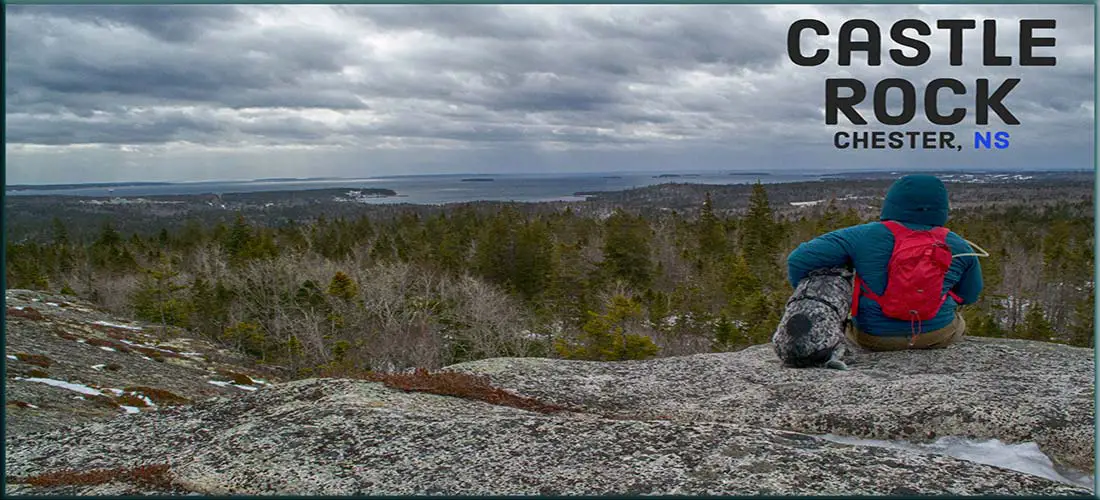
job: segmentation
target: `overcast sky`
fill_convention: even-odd
[[[285,176],[351,176],[451,172],[491,173],[635,170],[957,168],[1091,168],[1094,149],[1093,6],[438,6],[306,6],[10,6],[6,6],[6,175],[8,184],[94,181],[234,179]],[[840,23],[853,16],[874,19],[887,32],[896,19],[999,18],[999,52],[1018,58],[1018,18],[1055,18],[1057,47],[1037,49],[1037,54],[1057,56],[1057,67],[981,67],[980,29],[967,35],[965,66],[947,65],[947,33],[933,31],[931,61],[922,67],[868,66],[860,54],[852,67],[839,67],[835,56],[818,68],[797,67],[786,56],[786,31],[797,18],[816,18],[827,22],[833,34],[819,42],[806,37],[807,49],[835,46]],[[853,128],[824,123],[824,79],[850,76],[871,83],[897,76],[922,84],[931,78],[954,77],[969,85],[970,96],[946,102],[969,107],[972,113],[957,131],[966,151],[894,152],[838,151],[831,145],[834,131]],[[989,130],[1009,130],[1013,145],[1006,151],[972,151],[975,78],[990,78],[995,86],[1012,75],[1023,80],[1004,102],[1023,124],[1006,128],[994,118]],[[921,118],[901,130],[932,130]]]

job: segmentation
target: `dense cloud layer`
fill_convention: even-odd
[[[1094,135],[1093,14],[1092,6],[375,6],[8,6],[7,11],[7,176],[8,183],[128,179],[242,178],[278,175],[368,175],[400,172],[713,168],[1091,167]],[[1024,79],[1006,103],[1024,125],[1012,128],[1012,154],[967,152],[882,153],[834,151],[823,116],[824,78],[849,75],[870,82],[897,75],[920,83],[936,77],[956,77],[972,86],[975,77]],[[786,30],[792,21],[806,17],[822,18],[835,31],[847,17],[869,17],[886,27],[896,19],[999,18],[1001,52],[1016,57],[1017,18],[1057,18],[1057,47],[1043,50],[1058,57],[1057,68],[980,67],[980,32],[968,35],[965,67],[947,66],[946,35],[934,34],[931,62],[919,68],[867,67],[857,55],[855,67],[841,68],[834,59],[817,68],[797,67],[786,58]],[[975,127],[969,119],[956,132],[969,135]],[[973,108],[973,102],[959,98],[952,102]]]

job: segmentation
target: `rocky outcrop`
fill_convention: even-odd
[[[663,417],[679,421],[715,421],[817,434],[831,433],[855,437],[922,442],[946,435],[985,439],[994,438],[1010,443],[1035,441],[1055,462],[1081,470],[1094,470],[1094,351],[1050,343],[970,337],[945,350],[863,353],[846,371],[783,368],[771,346],[756,346],[740,352],[669,358],[640,362],[594,363],[541,359],[490,359],[454,366],[450,369],[488,375],[495,386],[549,403],[635,418]]]
[[[6,441],[7,494],[486,494],[737,494],[844,495],[849,494],[1050,495],[1089,494],[1088,489],[994,466],[911,450],[841,444],[814,434],[920,441],[948,435],[1037,443],[1061,464],[1092,471],[1093,351],[1050,344],[973,338],[939,351],[865,354],[846,371],[784,368],[769,344],[736,352],[618,363],[580,362],[543,359],[491,359],[449,367],[451,373],[476,374],[490,384],[473,391],[453,381],[435,386],[407,377],[409,392],[376,381],[317,379],[236,387],[210,384],[231,366],[219,351],[195,342],[163,362],[143,359],[145,350],[109,351],[86,345],[93,337],[164,349],[180,341],[158,340],[149,327],[113,320],[77,303],[53,306],[9,295],[9,307],[24,299],[23,310],[9,311],[9,354],[26,351],[22,360],[8,360],[9,434]],[[77,417],[63,417],[62,403],[76,402],[73,391],[24,378],[43,362],[32,355],[49,357],[49,376],[97,388],[115,407],[90,417],[79,403],[72,405]],[[125,412],[112,388],[123,388],[140,383],[184,396],[187,402],[157,405],[154,411]],[[12,394],[36,401],[35,408],[11,406]],[[114,362],[127,368],[107,372],[87,365]],[[88,325],[98,321],[116,325],[104,331]],[[446,395],[415,392],[441,389]]]
[[[251,393],[148,414],[130,415],[72,430],[15,437],[7,441],[8,493],[97,494],[169,493],[342,495],[355,494],[770,494],[1087,494],[1086,490],[1011,471],[937,455],[838,444],[803,434],[716,421],[610,419],[583,413],[543,414],[453,397],[403,392],[365,381],[314,379],[277,385]],[[22,479],[52,471],[89,470],[131,471],[140,466],[168,470],[159,482],[129,482],[123,479],[88,485],[27,486]]]
[[[278,380],[278,374],[247,367],[248,360],[203,341],[188,338],[174,328],[162,333],[160,326],[124,321],[97,310],[91,305],[70,297],[23,290],[8,290],[6,294],[6,340],[5,421],[7,437],[28,432],[64,428],[80,423],[105,420],[130,412],[143,412],[223,395],[248,392]]]

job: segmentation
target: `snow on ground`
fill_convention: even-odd
[[[113,348],[106,346],[98,346],[103,350],[112,352],[116,352],[117,351]]]
[[[6,355],[7,358],[13,360],[18,360],[18,358],[16,356],[12,355]]]
[[[91,366],[91,368],[96,370],[99,371],[100,371],[107,366],[104,364],[99,364]]]
[[[256,387],[247,386],[243,385],[235,384],[231,382],[221,381],[216,381],[212,380],[208,383],[221,387],[226,387],[230,386],[245,390],[252,391],[258,390]]]
[[[120,396],[124,394],[124,391],[114,388],[106,388],[102,390],[104,391],[108,391],[112,393],[116,396]]]
[[[140,413],[140,409],[136,407],[123,405],[119,405],[121,409],[125,410],[127,414],[133,414]]]
[[[1041,451],[1036,443],[1007,444],[995,439],[980,441],[956,437],[943,437],[931,443],[923,444],[916,444],[903,441],[893,441],[862,439],[826,434],[818,437],[837,443],[861,446],[871,446],[945,455],[960,459],[1003,468],[1041,477],[1055,481],[1094,489],[1094,477],[1086,473],[1057,467],[1048,456]]]
[[[791,202],[790,201],[790,205],[797,207],[813,206],[817,205],[826,201],[827,200],[812,200],[814,201]]]
[[[14,306],[11,308],[17,310],[21,311],[25,309],[25,307],[23,306]]]
[[[93,323],[98,325],[131,330],[140,331],[143,329],[142,327],[129,325],[125,325],[103,321],[95,321]]]
[[[60,307],[59,303],[49,302],[44,303],[49,306],[58,307]]]
[[[82,384],[74,383],[48,378],[44,378],[32,377],[28,378],[16,377],[15,380],[19,380],[46,384],[52,386],[66,389],[89,395],[99,395],[101,391]]]

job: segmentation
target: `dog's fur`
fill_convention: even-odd
[[[852,273],[846,269],[835,268],[814,271],[801,281],[789,300],[772,340],[776,353],[787,367],[825,367],[844,370],[849,362],[853,362],[859,349],[847,339],[845,332],[848,322],[852,293]]]

